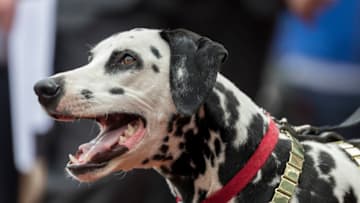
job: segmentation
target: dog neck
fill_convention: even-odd
[[[219,75],[216,85],[205,102],[195,115],[189,116],[173,115],[168,124],[168,141],[171,146],[169,149],[178,149],[178,151],[171,152],[174,159],[165,163],[159,167],[160,171],[175,188],[176,193],[180,193],[184,202],[200,202],[208,196],[223,187],[245,164],[256,149],[267,129],[267,117],[263,111],[258,107],[244,94],[225,78]]]

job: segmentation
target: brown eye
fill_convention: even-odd
[[[137,60],[135,58],[130,55],[125,55],[121,61],[121,64],[127,65],[131,65]]]
[[[130,50],[121,50],[123,51],[114,50],[111,54],[108,60],[105,65],[106,71],[110,73],[116,72],[119,71],[124,71],[132,69],[136,69],[140,67],[142,61],[140,57],[139,58],[137,54]]]

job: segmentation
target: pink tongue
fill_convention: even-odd
[[[80,163],[85,162],[87,162],[97,154],[100,153],[107,151],[110,151],[111,147],[116,145],[118,143],[119,139],[119,138],[127,128],[127,126],[125,126],[118,129],[105,133],[100,139],[93,143],[93,142],[83,144],[79,146],[79,150],[82,151],[82,152],[78,158],[77,156],[77,158]]]

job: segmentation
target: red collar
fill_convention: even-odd
[[[264,164],[274,149],[277,143],[278,139],[279,131],[274,121],[269,117],[269,126],[267,131],[256,150],[250,158],[242,169],[221,189],[214,193],[201,203],[225,203],[229,201],[236,195],[241,192],[254,177]],[[177,203],[181,202],[181,198],[177,197]]]

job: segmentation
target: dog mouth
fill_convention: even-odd
[[[97,121],[101,129],[101,130],[98,136],[89,142],[80,145],[76,153],[74,155],[69,153],[69,161],[66,167],[73,175],[80,175],[91,172],[106,167],[110,161],[125,154],[136,146],[144,137],[146,130],[146,120],[141,116],[135,114],[118,113],[102,116],[76,118],[66,117],[55,117],[59,120],[68,121],[76,119],[89,119]]]

